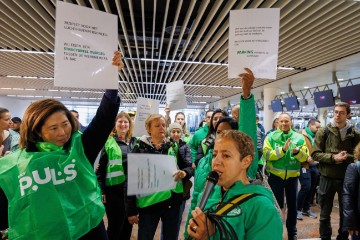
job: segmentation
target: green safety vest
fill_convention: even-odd
[[[108,156],[108,162],[106,170],[106,178],[105,185],[108,186],[112,186],[120,184],[124,182],[126,178],[124,172],[124,170],[122,164],[122,152],[120,147],[117,143],[114,137],[110,136],[112,137],[109,137],[105,144],[105,150]]]
[[[178,181],[174,189],[157,192],[150,194],[138,195],[136,201],[136,206],[140,208],[144,208],[169,199],[171,196],[171,191],[175,192],[176,193],[182,193],[183,191],[183,186],[182,181]],[[169,148],[168,153],[168,155],[173,156],[174,156],[174,160],[177,162],[178,144],[174,144]]]
[[[284,155],[275,161],[267,161],[266,169],[269,172],[284,179],[288,179],[290,177],[295,177],[299,176],[300,162],[306,161],[307,157],[307,149],[305,144],[305,140],[303,135],[293,131],[294,130],[290,130],[288,134],[284,134],[282,131],[278,130],[269,134],[267,138],[268,142],[263,143],[266,144],[270,144],[272,149],[276,149],[276,154],[282,154],[277,152],[284,145],[288,138],[291,138],[291,144],[289,148]],[[306,155],[299,151],[299,155],[296,159],[291,153],[292,149],[298,147],[297,146],[306,148]],[[268,151],[263,153],[266,159],[270,159],[266,156],[270,154],[270,151]]]
[[[105,212],[102,202],[101,190],[98,184],[96,176],[92,167],[84,152],[80,132],[75,132],[72,137],[70,150],[60,150],[49,152],[27,152],[26,149],[19,150],[2,158],[0,168],[0,186],[4,191],[7,197],[9,204],[9,235],[8,239],[25,240],[31,239],[36,240],[52,239],[57,240],[78,239],[87,233],[101,222]]]

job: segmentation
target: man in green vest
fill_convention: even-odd
[[[206,117],[206,125],[196,131],[193,136],[190,142],[190,146],[192,157],[193,168],[196,168],[195,163],[198,147],[201,142],[206,136],[208,132],[210,124],[211,117],[214,111],[209,109],[206,113],[205,115]]]
[[[308,157],[308,149],[303,135],[296,132],[291,129],[292,124],[290,115],[286,113],[282,113],[279,117],[279,129],[269,134],[264,141],[263,155],[267,163],[266,169],[270,174],[268,181],[271,188],[281,209],[284,207],[284,188],[285,190],[288,209],[286,223],[288,235],[288,239],[291,240],[297,239],[296,219],[297,215],[296,200],[298,179],[300,167],[300,163],[306,161]]]

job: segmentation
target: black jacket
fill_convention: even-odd
[[[183,193],[176,193],[172,191],[170,198],[166,200],[152,205],[144,208],[136,208],[136,196],[128,196],[126,203],[126,210],[128,217],[137,215],[139,211],[140,212],[148,213],[157,212],[161,210],[170,206],[175,206],[181,204],[183,199]],[[168,141],[164,141],[159,150],[153,147],[153,146],[147,136],[142,136],[137,142],[132,152],[133,153],[161,154],[167,155],[172,143]],[[180,157],[178,160],[178,165],[184,164]]]
[[[359,179],[360,181],[359,175],[358,168],[356,163],[351,163],[347,168],[345,175],[343,189],[343,194],[342,199],[344,219],[343,222],[343,231],[351,230],[360,229],[360,196]]]

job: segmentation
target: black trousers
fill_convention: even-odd
[[[343,208],[341,199],[342,199],[343,179],[337,179],[329,178],[321,175],[318,191],[319,203],[321,209],[320,218],[320,235],[321,239],[331,239],[332,232],[331,221],[331,215],[335,193],[338,193],[340,219],[337,240],[343,240],[348,239],[348,232],[342,230],[343,218]]]
[[[8,228],[9,227],[8,222],[8,201],[6,196],[2,189],[0,189],[0,230],[4,230]]]
[[[124,184],[118,184],[120,185],[106,187],[105,190],[106,201],[105,205],[106,213],[108,221],[108,225],[107,232],[109,240],[117,240],[124,239],[124,236],[122,234],[122,230],[124,225],[125,217],[127,219],[125,212]]]

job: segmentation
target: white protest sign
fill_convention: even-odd
[[[150,194],[156,192],[172,189],[177,185],[174,181],[173,173],[177,170],[177,166],[175,161],[174,156],[157,154],[142,154],[128,153],[128,173],[127,178],[128,190],[127,194],[129,195]]]
[[[112,59],[117,48],[118,39],[117,36],[117,16],[89,8],[62,2],[57,0],[56,5],[55,56],[55,63],[54,86],[87,88],[106,89],[118,89],[118,68],[112,65]]]
[[[167,84],[167,103],[169,106],[171,110],[185,109],[187,108],[187,104],[185,94],[184,87],[184,83],[181,79],[180,81],[175,81]]]
[[[148,135],[148,134],[145,127],[145,120],[148,115],[151,114],[159,113],[159,105],[160,101],[158,100],[149,99],[145,98],[138,98],[137,101],[137,107],[134,126],[133,136],[137,136],[138,137],[144,135]]]
[[[229,61],[228,74],[228,78],[238,78],[240,73],[244,72],[243,68],[246,67],[252,70],[256,78],[276,79],[278,55],[279,33],[280,9],[276,8],[268,8],[266,9],[256,9],[236,10],[230,11],[229,38],[228,61]]]

